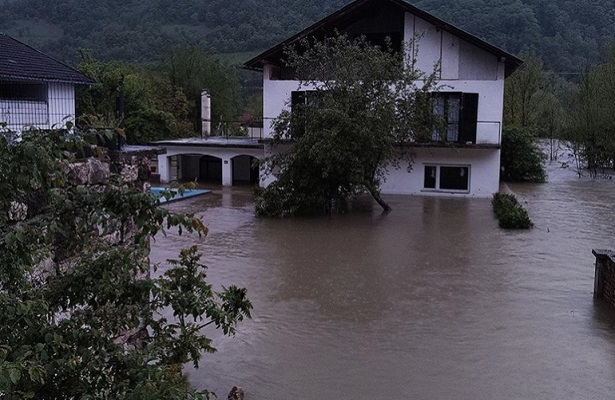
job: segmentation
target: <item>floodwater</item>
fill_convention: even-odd
[[[168,205],[171,210],[198,212],[211,230],[205,241],[190,235],[159,237],[153,245],[153,262],[176,257],[180,248],[198,243],[214,286],[236,284],[246,287],[254,306],[253,319],[239,325],[236,337],[228,338],[209,330],[219,353],[204,356],[199,369],[185,368],[191,382],[197,387],[210,389],[223,399],[234,384],[243,387],[249,399],[559,399],[615,399],[615,311],[593,300],[594,248],[615,248],[615,180],[579,180],[573,172],[550,166],[548,184],[511,185],[536,225],[532,231],[499,230],[488,199],[446,199],[405,196],[385,196],[394,210],[385,216],[368,197],[354,202],[352,213],[331,218],[270,220],[254,218],[250,190],[238,188],[217,190],[209,194]]]

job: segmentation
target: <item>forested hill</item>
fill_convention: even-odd
[[[68,61],[74,60],[77,48],[90,48],[96,58],[141,62],[153,61],[169,44],[194,43],[213,53],[253,52],[267,48],[346,4],[349,0],[56,0],[0,0],[0,30]],[[517,54],[523,51],[534,52],[544,60],[546,67],[561,72],[573,72],[603,60],[608,46],[615,34],[615,10],[611,0],[416,0],[410,2],[442,18],[507,50]]]
[[[347,0],[308,1],[302,0],[53,0],[9,0],[4,4],[0,1],[0,30],[28,43],[35,44],[63,59],[74,57],[76,47],[90,48],[97,58],[130,61],[148,61],[155,57],[168,45],[189,43],[198,44],[209,51],[219,53],[243,52],[264,49],[295,31],[300,27],[304,27],[342,6]]]

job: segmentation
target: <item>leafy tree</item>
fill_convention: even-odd
[[[501,155],[501,180],[511,182],[545,182],[547,177],[544,167],[544,156],[537,144],[536,137],[529,128],[514,127],[505,127],[503,131]]]
[[[292,142],[291,150],[277,152],[266,160],[268,171],[279,171],[278,180],[259,192],[257,198],[257,215],[311,214],[327,214],[337,207],[343,210],[347,197],[364,192],[370,193],[387,212],[391,208],[380,195],[380,186],[389,167],[399,167],[401,161],[411,163],[412,153],[407,144],[412,141],[431,137],[433,117],[429,93],[436,88],[435,75],[424,75],[405,67],[402,54],[370,45],[364,37],[353,42],[343,35],[338,35],[324,41],[303,41],[300,48],[290,49],[287,54],[287,65],[295,70],[301,80],[300,87],[305,89],[303,104],[281,114],[275,122],[274,145]],[[417,79],[421,79],[421,86],[417,85]]]
[[[609,62],[599,66],[587,73],[579,87],[569,130],[569,139],[574,143],[582,162],[589,170],[591,175],[595,177],[600,169],[615,167],[615,121],[613,117],[615,113],[615,51]]]
[[[207,89],[212,98],[211,105],[212,126],[216,126],[222,122],[236,121],[240,113],[239,81],[232,69],[223,65],[216,59],[206,54],[196,46],[181,46],[170,51],[163,58],[161,68],[168,77],[172,86],[184,92],[189,100],[199,106],[193,109],[190,114],[190,118],[194,121],[200,121],[200,101],[202,90]],[[199,132],[201,125],[197,125]]]
[[[164,75],[139,67],[126,65],[116,62],[102,62],[95,60],[87,53],[83,52],[79,70],[96,81],[92,88],[83,89],[79,92],[77,113],[86,127],[103,128],[115,128],[120,127],[124,129],[128,143],[145,143],[166,138],[194,136],[190,115],[196,107],[195,102],[190,102],[182,91],[172,86]],[[123,95],[124,115],[119,115],[117,101]]]
[[[215,292],[209,284],[195,248],[183,250],[178,261],[172,261],[168,270],[158,278],[151,277],[148,256],[149,241],[156,234],[174,226],[203,235],[207,232],[202,222],[191,215],[173,214],[159,207],[158,199],[118,176],[99,176],[89,184],[70,178],[75,165],[71,150],[84,145],[72,135],[62,132],[35,132],[23,132],[21,142],[10,142],[2,135],[0,139],[0,335],[0,396],[9,399],[189,399],[208,398],[208,392],[198,393],[189,387],[181,374],[182,365],[187,362],[198,363],[202,353],[214,351],[211,340],[202,335],[202,327],[212,324],[227,334],[233,334],[237,323],[250,315],[251,304],[246,297],[246,290],[233,286]]]
[[[504,125],[526,128],[539,132],[540,136],[552,136],[559,133],[563,125],[563,108],[552,87],[552,79],[543,69],[542,63],[537,57],[524,55],[525,61],[524,65],[505,81],[504,114]]]

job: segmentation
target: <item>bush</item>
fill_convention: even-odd
[[[492,204],[494,212],[501,228],[508,229],[529,229],[534,226],[529,217],[527,212],[519,203],[514,195],[497,193],[493,195]]]
[[[544,159],[545,157],[537,145],[535,136],[528,128],[514,127],[504,127],[503,132],[501,156],[501,180],[509,182],[545,182],[547,177],[544,167]]]

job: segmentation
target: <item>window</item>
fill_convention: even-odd
[[[461,99],[461,93],[438,93],[434,99],[433,108],[433,114],[443,119],[443,131],[435,130],[432,134],[432,139],[438,141],[440,140],[452,142],[457,142],[459,138],[459,123]]]
[[[424,190],[441,191],[446,191],[469,192],[469,179],[470,167],[468,166],[431,165],[425,165],[424,172]]]
[[[42,84],[23,83],[0,81],[0,99],[13,100],[42,101],[47,101],[47,89],[46,85]]]
[[[441,129],[434,129],[432,136],[432,140],[439,141],[443,141],[467,144],[468,143],[476,143],[477,113],[478,109],[478,93],[446,92],[435,93],[433,104],[433,113],[442,119],[443,125]]]

